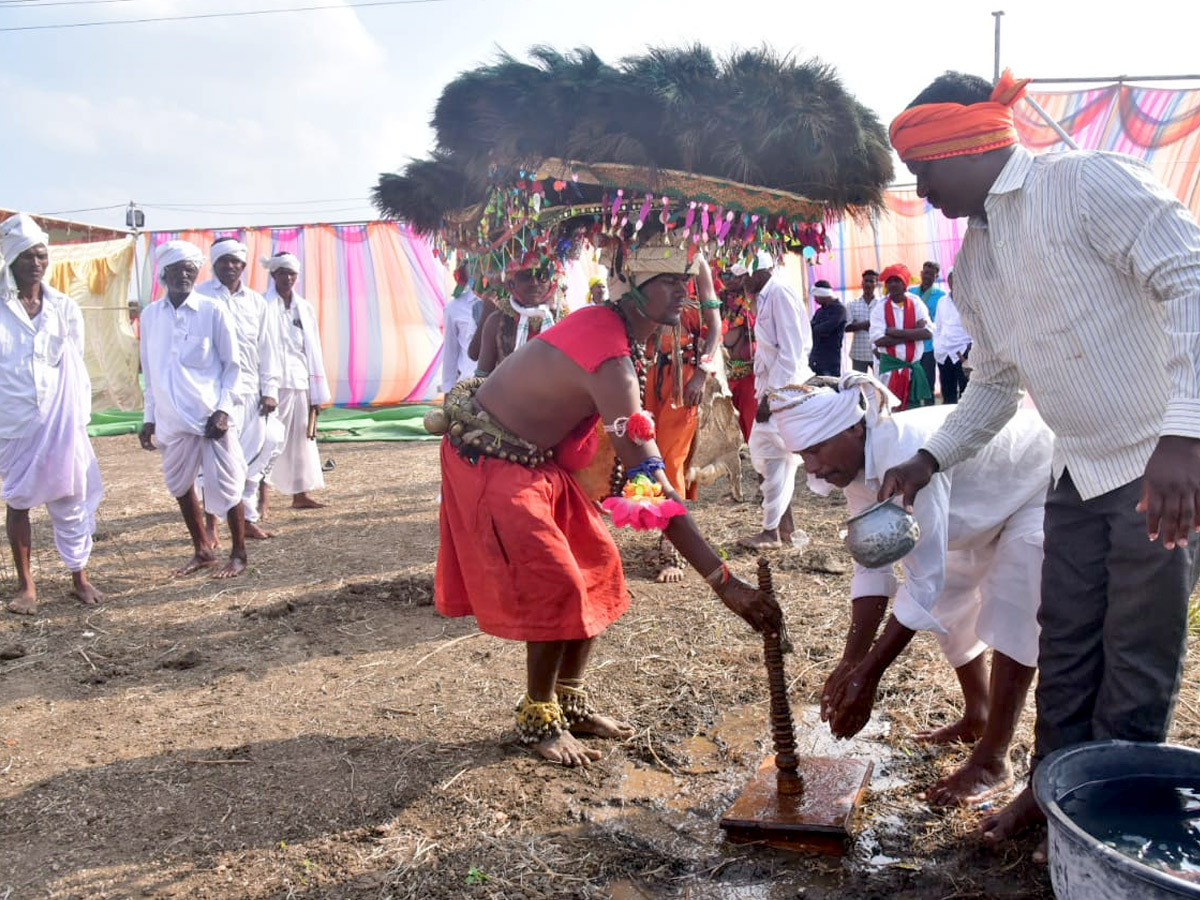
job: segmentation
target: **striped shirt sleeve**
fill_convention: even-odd
[[[1200,229],[1186,208],[1139,163],[1108,154],[1093,154],[1079,169],[1080,212],[1092,247],[1105,261],[1144,284],[1147,294],[1163,304],[1168,350],[1167,371],[1171,389],[1160,433],[1200,438],[1200,377],[1196,371],[1200,358]]]

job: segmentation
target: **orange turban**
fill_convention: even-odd
[[[900,278],[906,285],[911,284],[912,280],[910,270],[904,264],[893,264],[882,271],[879,276],[879,279],[885,286],[888,279],[893,277]]]
[[[1016,80],[1007,68],[993,90],[989,101],[966,105],[957,103],[930,103],[909,108],[895,118],[890,127],[890,140],[903,162],[943,159],[956,156],[977,154],[1019,143],[1011,108],[1024,94],[1028,79]]]

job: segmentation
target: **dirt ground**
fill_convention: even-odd
[[[845,504],[798,491],[796,511],[812,545],[774,553],[776,580],[797,652],[786,661],[802,753],[871,758],[876,770],[852,852],[840,860],[726,843],[716,823],[769,749],[762,645],[691,573],[681,586],[652,584],[646,536],[622,533],[634,606],[598,643],[590,681],[601,707],[627,717],[639,731],[626,743],[604,743],[605,757],[587,772],[542,764],[515,742],[511,715],[523,688],[523,648],[478,633],[473,620],[443,620],[431,606],[438,487],[437,444],[322,445],[323,457],[335,458],[323,511],[295,512],[273,496],[274,540],[252,544],[248,576],[230,583],[169,574],[190,555],[185,531],[152,456],[129,436],[96,441],[107,490],[91,572],[109,601],[94,612],[74,603],[43,512],[34,514],[36,568],[43,606],[37,618],[0,617],[0,900],[143,897],[200,900],[315,898],[744,898],[1045,898],[1051,895],[1044,871],[1029,863],[1030,840],[991,852],[970,836],[979,812],[934,813],[915,794],[966,755],[962,747],[934,752],[909,739],[919,728],[955,718],[958,688],[932,641],[920,636],[884,681],[877,718],[855,742],[832,743],[810,707],[840,651],[847,616],[848,562],[838,536]],[[723,499],[727,486],[713,485],[696,507],[700,525],[743,577],[753,578],[754,560],[733,545],[757,519],[755,506]],[[1196,663],[1189,666],[1173,739],[1193,744],[1200,733]],[[1031,738],[1027,713],[1013,757],[1024,768]],[[13,591],[13,570],[5,552],[0,591]]]

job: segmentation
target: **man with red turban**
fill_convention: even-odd
[[[890,125],[892,143],[917,180],[917,193],[949,217],[971,217],[955,266],[956,305],[973,338],[971,386],[940,428],[911,459],[885,472],[878,497],[901,494],[907,505],[935,474],[975,455],[1014,416],[1026,386],[1056,438],[1045,511],[1034,766],[1053,750],[1094,739],[1165,740],[1179,686],[1187,637],[1188,600],[1196,580],[1194,531],[1200,524],[1200,228],[1189,211],[1136,160],[1110,153],[1077,151],[1035,156],[1019,145],[1011,108],[1025,88],[1007,72],[995,86],[977,77],[948,72],[934,82]],[[1030,788],[980,826],[986,840],[1000,841],[1041,819]],[[1040,285],[1036,302],[1029,302],[1028,284]]]
[[[925,339],[931,336],[929,311],[921,298],[908,293],[912,275],[904,264],[894,264],[884,269],[880,276],[885,288],[885,299],[871,309],[869,334],[878,354],[880,379],[901,401],[900,410],[932,404],[932,388],[921,365]]]

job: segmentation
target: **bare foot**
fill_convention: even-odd
[[[226,565],[212,575],[212,579],[226,579],[236,577],[242,574],[245,570],[247,566],[246,561],[238,557],[230,557]]]
[[[933,806],[946,807],[978,804],[998,795],[1012,786],[1013,780],[1012,768],[1005,756],[1000,759],[977,759],[973,753],[971,758],[959,769],[936,783],[926,791],[918,795],[919,799],[926,800]]]
[[[919,742],[932,744],[975,743],[982,735],[986,722],[969,719],[965,716],[956,722],[939,728],[922,731],[914,735],[914,740]]]
[[[6,604],[6,608],[9,612],[20,615],[35,615],[37,610],[37,605],[36,590],[31,586],[22,590]]]
[[[174,574],[178,577],[189,575],[199,570],[213,566],[217,564],[217,560],[215,555],[211,549],[207,549],[202,551],[198,551],[189,562],[182,567],[176,570]]]
[[[592,713],[583,718],[576,720],[571,727],[571,732],[577,734],[588,734],[603,738],[624,740],[630,738],[636,733],[634,728],[627,723],[596,713]]]
[[[77,598],[84,606],[95,606],[100,604],[105,600],[104,595],[89,582],[83,584],[77,585],[72,589],[71,594]]]
[[[743,547],[752,550],[771,549],[780,547],[781,543],[777,531],[763,531],[755,535],[739,539],[738,544]]]
[[[327,504],[316,500],[304,493],[294,495],[291,506],[294,509],[312,509],[325,508]]]
[[[216,518],[212,518],[209,522],[206,523],[205,531],[209,547],[213,550],[217,550],[220,546],[219,531]]]
[[[668,565],[659,570],[655,579],[657,583],[678,583],[684,581],[684,572],[681,568],[672,565]]]
[[[263,540],[269,539],[274,536],[274,532],[265,530],[256,523],[247,521],[245,524],[245,536],[252,539]]]
[[[534,745],[533,749],[545,759],[570,767],[588,766],[593,762],[600,759],[602,755],[600,751],[588,748],[568,732],[563,732]]]
[[[995,813],[984,818],[978,826],[978,832],[984,841],[993,844],[999,844],[1043,822],[1045,818],[1035,800],[1031,786],[1027,785],[1023,791],[1007,805]]]

